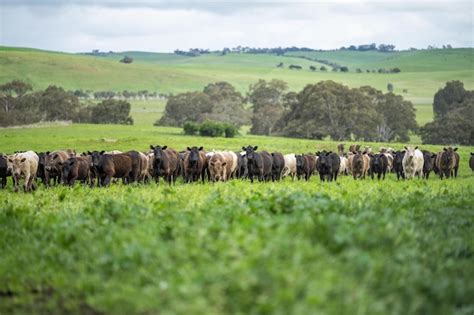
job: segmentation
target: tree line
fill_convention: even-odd
[[[124,100],[107,99],[97,104],[91,102],[85,103],[81,103],[78,97],[72,93],[64,90],[63,88],[52,85],[44,90],[34,91],[31,85],[22,81],[15,80],[10,82],[0,85],[0,126],[4,127],[8,126],[29,124],[36,123],[43,121],[70,121],[82,123],[113,124],[133,124],[133,120],[130,114],[131,104]]]
[[[388,141],[409,141],[409,132],[415,132],[418,128],[415,118],[415,110],[412,103],[393,93],[384,93],[371,87],[351,88],[332,81],[323,81],[316,84],[309,84],[299,92],[288,91],[287,82],[275,79],[270,81],[260,80],[250,86],[245,96],[238,92],[231,84],[224,82],[210,84],[201,91],[182,93],[170,96],[166,105],[164,115],[157,121],[156,125],[183,127],[187,122],[200,123],[211,120],[232,124],[237,127],[244,125],[251,125],[250,133],[257,135],[270,135],[317,139],[329,137],[335,140]]]

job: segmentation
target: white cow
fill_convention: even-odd
[[[35,180],[39,162],[39,157],[35,152],[31,151],[26,151],[28,152],[19,153],[9,156],[7,162],[7,166],[9,171],[11,171],[14,181],[15,191],[18,191],[19,187],[18,187],[20,179],[23,178],[25,179],[24,188],[25,192],[29,192],[36,189]]]
[[[340,156],[340,160],[339,175],[346,175],[348,170],[348,158],[344,157],[345,156]]]
[[[406,179],[412,179],[416,173],[419,178],[423,176],[423,168],[424,160],[423,153],[419,150],[417,145],[415,148],[411,147],[405,147],[405,154],[402,163],[404,173]]]
[[[282,171],[282,178],[284,178],[289,175],[291,175],[293,180],[295,180],[297,170],[296,167],[296,158],[295,154],[291,153],[293,154],[288,154],[284,155],[284,167]]]

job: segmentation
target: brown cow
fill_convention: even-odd
[[[79,156],[77,157],[72,157],[67,160],[62,166],[62,183],[65,185],[73,186],[76,180],[78,180],[85,184],[90,183],[91,177],[91,172],[90,172],[92,164],[92,158],[89,156]]]
[[[156,146],[150,145],[150,147],[153,151],[154,160],[153,161],[153,169],[154,173],[153,176],[158,184],[159,182],[159,177],[162,175],[169,185],[175,184],[179,171],[179,156],[176,150],[169,148],[166,146]]]
[[[66,151],[62,151],[46,152],[44,159],[44,182],[46,186],[50,186],[50,180],[52,177],[54,185],[60,183],[61,178],[62,174],[62,166],[65,162],[67,160],[71,157],[76,156],[75,151],[70,149]]]
[[[95,151],[90,153],[93,167],[99,179],[99,186],[108,186],[112,178],[122,178],[125,184],[131,182],[137,179],[140,168],[140,160],[137,153],[133,152],[121,154],[105,154],[105,151],[99,152]]]
[[[209,159],[208,166],[210,175],[210,179],[214,182],[219,181],[223,181],[227,180],[228,176],[228,168],[227,166],[228,164],[225,157],[223,153],[217,152],[214,153],[207,158]]]
[[[366,176],[368,172],[370,164],[370,159],[368,155],[364,152],[365,153],[357,152],[351,152],[354,154],[350,157],[351,163],[351,168],[352,174],[354,179],[360,178],[365,179]]]
[[[436,157],[436,166],[439,173],[440,179],[443,179],[443,175],[447,178],[451,177],[449,176],[457,177],[457,175],[459,164],[459,154],[456,152],[458,148],[447,147],[449,148],[443,148],[443,151],[439,152]]]
[[[187,183],[191,182],[195,182],[199,180],[199,176],[201,176],[203,184],[205,179],[205,175],[207,171],[207,158],[205,152],[203,151],[203,147],[197,147],[193,146],[192,148],[188,147],[184,157],[184,162],[183,162],[185,182]]]

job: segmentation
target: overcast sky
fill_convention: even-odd
[[[0,0],[0,45],[30,47],[71,52],[88,51],[94,49],[119,51],[134,50],[168,52],[177,49],[187,50],[192,47],[218,49],[240,45],[254,47],[303,46],[318,49],[331,49],[352,44],[389,43],[396,45],[397,49],[406,49],[410,47],[422,48],[432,45],[450,44],[455,47],[473,47],[474,35],[473,27],[474,1],[364,1],[223,1],[163,1],[71,0],[67,1],[53,0]]]

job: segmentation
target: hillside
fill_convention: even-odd
[[[336,51],[304,53],[306,57],[330,60],[350,67],[350,73],[312,72],[308,66],[313,65],[319,68],[321,64],[295,56],[258,55],[250,54],[228,54],[224,56],[217,54],[211,54],[198,57],[189,57],[166,53],[126,52],[100,57],[81,54],[71,54],[12,47],[0,47],[0,84],[18,78],[29,82],[37,89],[44,88],[51,84],[60,85],[67,89],[110,90],[138,90],[145,89],[162,93],[174,93],[200,89],[208,83],[222,80],[230,82],[243,92],[247,91],[248,85],[260,79],[279,79],[287,81],[291,89],[301,89],[304,85],[324,80],[333,80],[354,87],[365,85],[370,85],[384,91],[389,82],[395,86],[395,93],[401,94],[405,88],[408,92],[402,94],[408,99],[419,105],[431,104],[433,95],[448,80],[462,80],[468,89],[474,89],[473,65],[474,61],[474,49],[430,50],[397,52],[393,53]],[[356,67],[368,69],[399,67],[403,72],[397,74],[353,73]],[[134,63],[128,65],[118,62],[125,54],[134,58]],[[303,70],[290,70],[286,68],[291,64],[301,65]],[[276,68],[280,62],[284,62],[285,68]]]

